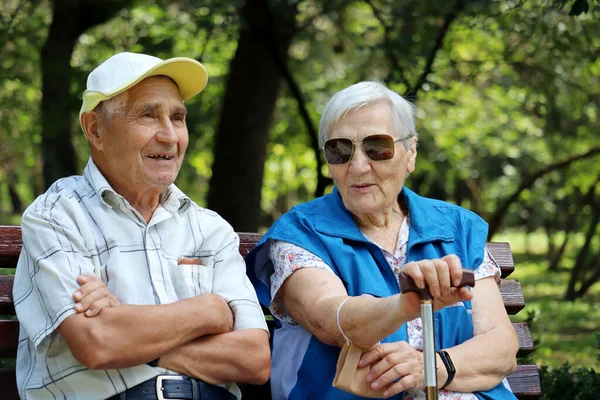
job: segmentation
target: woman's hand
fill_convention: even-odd
[[[409,389],[424,389],[424,368],[423,353],[413,348],[406,342],[382,343],[374,346],[362,355],[359,365],[362,367],[371,363],[371,369],[367,377],[367,381],[373,389],[378,390],[385,387],[384,396],[388,397]]]
[[[78,291],[74,293],[73,298],[76,302],[75,309],[77,313],[84,313],[88,317],[94,317],[98,315],[102,309],[106,308],[119,306],[121,304],[115,296],[109,292],[106,286],[100,278],[92,275],[81,275],[76,279],[81,286]]]
[[[472,299],[472,294],[468,287],[456,288],[460,283],[462,278],[462,266],[459,258],[455,255],[448,255],[442,258],[430,260],[424,260],[407,263],[403,269],[402,272],[413,279],[416,286],[422,289],[427,285],[431,294],[434,299],[434,307],[436,310],[460,301],[467,301]],[[415,313],[415,318],[418,317],[419,309],[419,301],[417,296],[413,293],[409,293],[402,296],[410,313]]]

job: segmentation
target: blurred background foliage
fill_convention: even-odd
[[[211,75],[206,90],[188,103],[190,144],[177,184],[199,204],[218,210],[239,231],[262,231],[291,206],[332,190],[323,158],[315,142],[320,113],[333,93],[359,80],[380,80],[415,102],[420,139],[417,169],[406,184],[423,195],[448,200],[477,212],[490,222],[490,237],[524,244],[522,275],[523,283],[539,284],[534,277],[557,276],[551,298],[559,304],[562,298],[598,310],[600,270],[600,71],[599,2],[592,0],[433,1],[357,0],[211,0],[200,2],[189,0],[0,0],[0,223],[18,224],[20,213],[58,177],[81,172],[90,153],[76,117],[87,75],[94,67],[118,51],[145,52],[159,57],[186,56],[200,60]],[[590,312],[576,318],[589,320],[584,331],[600,329],[598,312]],[[550,363],[559,343],[536,361]],[[537,256],[530,264],[532,236]],[[599,368],[600,363],[591,356],[588,367]]]

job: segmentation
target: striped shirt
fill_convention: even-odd
[[[201,294],[217,293],[227,301],[234,315],[234,330],[253,328],[267,329],[262,311],[253,288],[245,274],[245,263],[238,250],[239,238],[228,223],[215,213],[197,205],[173,184],[160,196],[160,204],[148,223],[124,198],[114,191],[90,158],[82,176],[74,176],[57,181],[25,211],[21,221],[23,246],[15,274],[13,294],[16,311],[21,326],[17,358],[17,382],[21,398],[29,400],[48,399],[105,399],[167,371],[162,368],[145,365],[128,368],[105,370],[90,370],[75,360],[64,339],[56,330],[64,319],[75,313],[73,294],[80,287],[75,278],[83,274],[93,274],[101,278],[109,290],[123,304],[145,305],[166,304]],[[178,257],[199,257],[202,265],[177,265]],[[239,398],[241,394],[235,383],[223,385]]]

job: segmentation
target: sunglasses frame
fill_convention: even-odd
[[[324,152],[327,163],[333,165],[343,165],[349,163],[352,159],[357,145],[360,144],[365,155],[369,160],[374,162],[385,161],[393,158],[395,154],[395,146],[392,146],[393,153],[391,157],[379,160],[372,159],[364,149],[364,140],[372,137],[381,136],[385,136],[389,137],[394,145],[399,142],[408,139],[414,135],[411,135],[403,138],[395,139],[389,134],[373,134],[364,137],[360,141],[356,142],[348,138],[332,138],[328,139],[322,147],[322,149]],[[352,144],[352,150],[350,156],[346,162],[338,163],[331,163],[327,158],[327,153],[325,150],[327,143],[332,140],[339,140],[344,139],[349,140]]]

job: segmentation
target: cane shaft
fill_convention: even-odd
[[[438,399],[438,393],[436,388],[428,387],[425,388],[426,398],[427,400],[436,399]]]
[[[421,300],[421,315],[423,331],[423,345],[424,367],[424,371],[426,398],[428,400],[437,399],[437,373],[435,343],[435,332],[433,308],[433,300]]]

